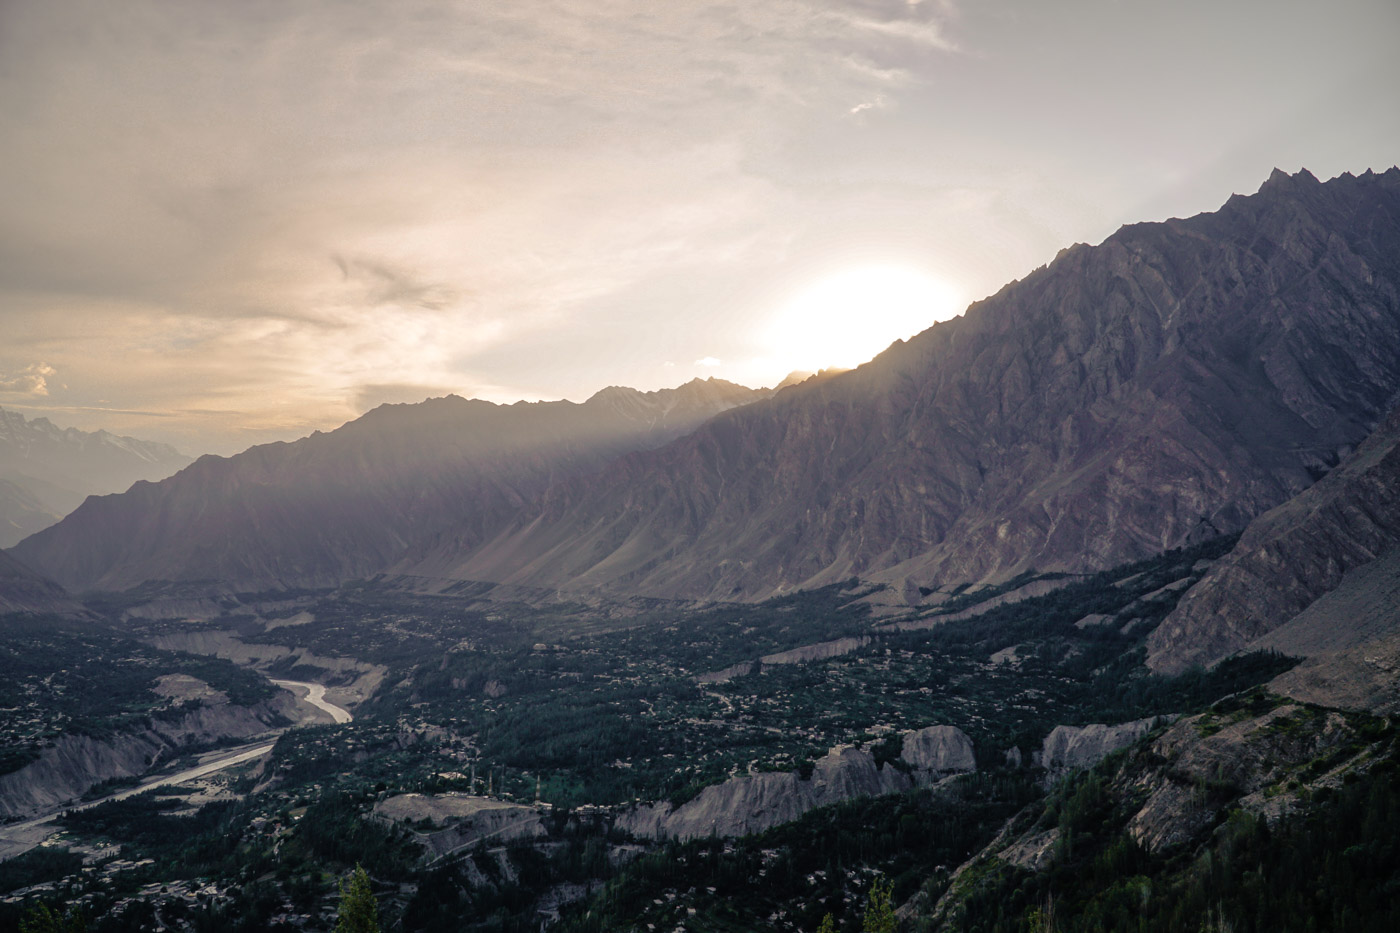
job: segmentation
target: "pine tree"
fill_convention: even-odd
[[[341,883],[341,896],[335,933],[380,933],[377,903],[372,893],[369,876],[362,866],[357,865],[349,880]]]
[[[818,928],[817,933],[836,933],[835,921],[832,914],[829,911],[823,918]]]
[[[882,877],[873,882],[868,896],[863,925],[863,933],[895,933],[897,922],[892,901],[892,882]]]

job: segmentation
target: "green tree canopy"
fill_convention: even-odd
[[[44,904],[40,903],[29,909],[21,920],[19,926],[20,933],[86,933],[87,927],[85,918],[77,908],[70,909],[66,915],[61,915]]]
[[[892,882],[881,876],[873,882],[868,896],[863,925],[863,933],[895,933],[897,921],[894,910],[892,894]]]
[[[335,929],[335,933],[380,933],[377,903],[372,892],[369,876],[362,866],[357,865],[350,878],[341,884],[341,897]]]

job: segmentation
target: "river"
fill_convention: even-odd
[[[61,812],[86,809],[117,800],[123,800],[158,787],[183,784],[261,757],[271,751],[275,742],[264,740],[257,743],[207,753],[197,766],[172,774],[149,778],[138,785],[92,801],[68,805],[42,816],[25,821],[0,826],[0,861],[16,856],[38,845],[57,832],[54,821]],[[274,684],[289,690],[312,705],[328,713],[337,724],[350,722],[353,718],[350,712],[326,701],[324,685],[306,682],[272,680]],[[305,691],[304,697],[294,687]]]
[[[315,683],[273,679],[272,683],[289,690],[312,705],[330,714],[336,724],[348,723],[353,719],[350,712],[325,700],[326,686]],[[303,688],[306,692],[305,697],[292,688]]]

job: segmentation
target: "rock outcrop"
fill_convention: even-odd
[[[1066,773],[1091,767],[1112,753],[1132,745],[1161,723],[1160,716],[1113,725],[1095,724],[1080,727],[1057,725],[1044,740],[1040,751],[1033,756],[1033,764],[1046,770],[1045,784],[1052,784]]]
[[[497,845],[524,839],[532,839],[547,835],[540,808],[495,799],[455,793],[429,795],[411,793],[389,796],[374,806],[373,815],[381,820],[410,824],[432,857],[442,857],[481,842]]]
[[[870,752],[852,747],[837,747],[815,763],[809,779],[792,772],[768,772],[737,777],[703,789],[697,797],[675,808],[667,802],[641,806],[620,815],[615,826],[637,837],[687,839],[715,836],[734,837],[755,833],[795,819],[814,808],[858,797],[902,792],[954,774],[976,770],[970,739],[958,729],[947,726],[935,726],[905,735],[903,761],[910,768],[907,772],[891,765],[879,766]]]
[[[1344,709],[1363,710],[1377,715],[1390,716],[1400,714],[1400,634],[1392,634],[1351,648],[1325,653],[1309,659],[1270,682],[1269,687],[1275,693],[1303,702]]]
[[[1250,519],[1305,489],[1371,433],[1400,389],[1400,169],[1321,183],[1308,173],[1275,175],[1252,197],[1235,196],[1215,213],[1123,228],[1100,245],[1068,248],[1053,263],[848,373],[783,389],[771,399],[725,413],[667,447],[625,456],[605,471],[556,484],[487,540],[464,536],[397,566],[404,575],[667,597],[754,599],[858,576],[895,587],[1007,579],[1025,571],[1093,571],[1244,527]]]
[[[1252,522],[1234,547],[1185,596],[1148,639],[1148,665],[1156,671],[1174,674],[1193,664],[1209,665],[1249,645],[1308,651],[1304,643],[1271,645],[1263,637],[1290,620],[1343,582],[1343,578],[1400,546],[1400,413],[1398,409],[1344,462],[1315,485]],[[1346,638],[1358,621],[1346,607],[1333,606],[1321,628],[1333,628],[1331,639]]]
[[[933,726],[904,734],[900,758],[917,772],[923,772],[935,777],[957,772],[969,772],[977,770],[973,745],[967,735],[957,728],[949,726]]]

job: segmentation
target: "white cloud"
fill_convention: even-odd
[[[49,392],[47,379],[57,373],[54,368],[43,362],[39,362],[30,365],[17,372],[9,373],[0,373],[0,392],[31,396],[47,396]]]
[[[712,356],[708,356],[703,358],[695,360],[695,365],[709,368],[718,367],[723,365],[722,361]]]

